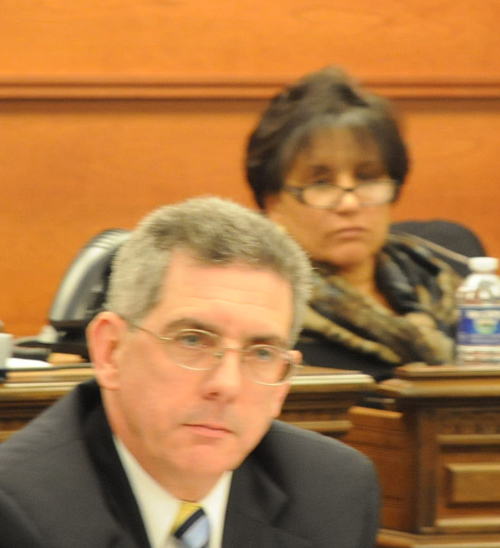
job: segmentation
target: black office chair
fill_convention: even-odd
[[[64,275],[48,315],[48,322],[37,336],[19,338],[15,340],[14,357],[46,360],[52,352],[59,352],[79,355],[87,359],[89,358],[85,333],[87,325],[103,307],[106,296],[113,258],[119,248],[129,237],[129,231],[124,229],[108,229],[93,237],[77,254]]]
[[[411,220],[393,223],[389,232],[396,234],[409,234],[415,237],[430,249],[437,256],[452,266],[463,278],[470,273],[467,263],[468,257],[486,256],[487,252],[477,235],[470,229],[459,223],[440,219],[431,220]]]

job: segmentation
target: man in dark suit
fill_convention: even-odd
[[[379,485],[372,465],[366,457],[339,442],[274,420],[279,414],[301,354],[291,350],[300,328],[300,317],[309,296],[310,265],[302,249],[264,217],[231,202],[214,198],[200,198],[158,209],[144,219],[120,249],[114,263],[106,307],[90,324],[87,335],[97,381],[85,382],[0,447],[0,548],[172,548],[176,546],[274,548],[367,548],[374,545],[379,515]],[[189,517],[177,517],[180,509]]]

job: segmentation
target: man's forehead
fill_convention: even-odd
[[[271,275],[277,279],[281,279],[285,284],[292,285],[287,279],[275,269],[268,265],[261,265],[248,262],[243,259],[236,259],[232,261],[224,262],[211,262],[198,257],[192,252],[188,250],[180,248],[173,251],[169,261],[165,276],[167,281],[169,277],[169,272],[183,270],[192,271],[228,271],[237,276],[239,272],[246,275],[249,272],[262,273],[266,273]]]
[[[167,271],[162,292],[162,297],[159,305],[163,310],[188,306],[206,306],[210,303],[214,306],[248,306],[257,314],[279,313],[292,316],[293,306],[293,296],[291,284],[283,277],[271,269],[261,268],[241,262],[236,262],[223,265],[202,263],[185,254],[179,253],[171,262]]]

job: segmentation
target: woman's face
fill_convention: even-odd
[[[360,268],[373,268],[375,257],[384,243],[390,221],[391,204],[363,206],[354,192],[344,193],[337,206],[329,210],[312,208],[302,203],[291,193],[283,190],[280,194],[268,197],[266,210],[270,218],[282,225],[304,248],[314,260],[328,263],[337,267],[339,272],[356,270]],[[319,129],[311,138],[308,146],[298,152],[293,161],[284,182],[287,186],[303,188],[315,184],[331,184],[348,189],[370,180],[390,179],[375,141],[370,138],[360,140],[347,128]]]

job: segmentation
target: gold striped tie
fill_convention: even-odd
[[[207,517],[203,509],[200,505],[194,503],[183,501],[173,525],[172,530],[172,534],[179,542],[180,546],[188,548],[207,548],[209,540],[209,526]]]

